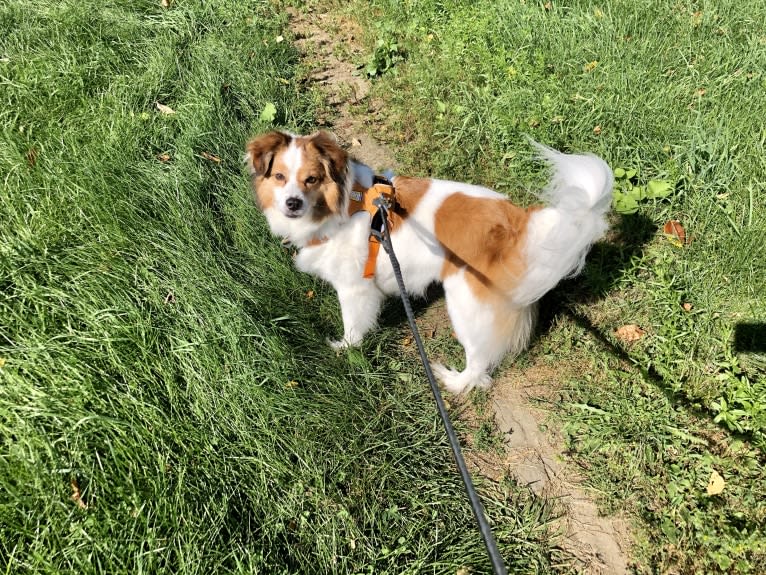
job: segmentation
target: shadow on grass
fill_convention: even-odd
[[[766,322],[759,322],[755,323],[740,323],[735,325],[734,340],[733,345],[735,352],[766,353]]]
[[[598,342],[613,356],[634,365],[639,371],[644,381],[651,383],[663,394],[672,405],[680,407],[700,420],[708,420],[731,437],[757,443],[757,433],[751,432],[739,432],[728,427],[723,423],[718,423],[714,421],[716,414],[709,409],[698,404],[682,393],[674,392],[670,383],[652,366],[647,367],[637,364],[626,349],[610,340],[598,327],[593,324],[589,318],[573,309],[568,308],[563,312],[581,328],[591,333]],[[710,444],[711,438],[702,436]]]
[[[401,299],[399,295],[386,297],[379,320],[379,327],[386,328],[407,326],[407,317]],[[412,309],[416,319],[422,315],[434,302],[444,298],[444,291],[441,284],[433,283],[427,290],[423,297],[409,296]]]
[[[755,439],[752,433],[739,433],[720,423],[714,421],[716,413],[681,392],[674,391],[672,383],[653,366],[645,367],[646,361],[637,361],[626,348],[615,341],[602,327],[595,325],[587,315],[577,310],[580,305],[594,304],[607,296],[617,285],[624,271],[631,267],[631,260],[641,256],[645,246],[656,233],[657,228],[651,220],[638,214],[621,217],[607,240],[594,246],[588,258],[588,263],[582,275],[562,283],[542,299],[538,335],[547,333],[557,316],[565,315],[581,328],[590,333],[611,356],[636,366],[645,381],[652,383],[674,405],[681,407],[699,419],[706,419],[732,436],[747,440]],[[753,322],[736,324],[732,346],[735,352],[761,353],[766,352],[766,322]]]
[[[600,242],[594,245],[589,255],[585,269],[581,275],[573,279],[564,281],[556,288],[544,296],[540,303],[540,313],[538,327],[538,335],[549,330],[554,319],[562,310],[568,313],[578,304],[593,304],[606,297],[616,286],[626,269],[630,266],[633,259],[641,257],[645,246],[656,233],[657,227],[652,220],[641,214],[618,215],[618,221],[613,224],[606,240]]]

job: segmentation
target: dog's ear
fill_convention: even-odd
[[[328,176],[341,186],[345,186],[345,181],[348,169],[348,154],[338,143],[334,136],[325,131],[320,131],[310,137],[311,144],[316,148],[319,153],[320,160],[324,166]]]
[[[252,175],[264,176],[268,176],[273,162],[274,155],[280,148],[288,146],[293,138],[290,135],[279,131],[274,131],[261,135],[249,141],[247,145],[245,158],[249,169]]]

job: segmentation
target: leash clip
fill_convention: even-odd
[[[377,207],[377,211],[373,215],[371,223],[371,236],[381,243],[387,230],[390,225],[389,212],[395,208],[396,204],[395,193],[395,189],[392,183],[386,178],[376,174],[373,178],[373,184],[372,188],[380,194],[372,200],[373,206]],[[384,220],[389,226],[384,225]]]
[[[386,201],[382,196],[374,200],[372,204],[379,208],[372,217],[370,232],[371,236],[383,244],[384,230],[384,226],[383,219],[388,217],[388,206]]]

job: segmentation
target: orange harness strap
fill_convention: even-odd
[[[372,202],[382,196],[388,204],[392,212],[396,208],[395,189],[390,183],[375,182],[371,188],[362,188],[355,183],[352,189],[348,210],[349,217],[358,212],[365,211],[370,214],[373,220],[378,212],[378,207]],[[378,253],[381,245],[378,239],[371,233],[369,237],[368,254],[363,273],[364,279],[370,279],[374,277]],[[307,248],[321,245],[328,241],[328,237],[311,239],[307,244]],[[389,229],[393,225],[389,219]]]
[[[348,210],[349,216],[361,211],[367,211],[373,218],[378,212],[378,207],[372,202],[376,199],[383,196],[392,208],[395,206],[395,190],[393,186],[387,183],[375,183],[368,189],[360,188],[355,184],[352,190]],[[370,233],[368,248],[368,255],[365,265],[363,275],[364,279],[370,279],[374,277],[377,259],[380,247],[380,241]],[[389,227],[391,223],[389,220]]]

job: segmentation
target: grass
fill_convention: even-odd
[[[0,490],[0,568],[9,573],[234,572],[453,573],[466,565],[478,573],[489,568],[430,399],[415,363],[399,356],[397,327],[343,357],[328,355],[323,338],[340,330],[339,312],[329,288],[295,272],[254,208],[240,159],[246,137],[271,126],[268,103],[276,110],[273,124],[301,131],[314,130],[315,95],[306,91],[283,11],[268,2],[217,0],[205,3],[134,1],[40,3],[13,0],[0,7],[0,218]],[[637,170],[636,184],[659,178],[675,184],[668,200],[642,201],[637,214],[614,217],[613,233],[594,249],[583,277],[567,283],[544,301],[544,329],[519,366],[549,363],[561,373],[560,399],[550,404],[576,461],[607,509],[622,509],[636,521],[636,571],[757,573],[766,570],[766,507],[763,325],[766,320],[763,129],[766,43],[762,6],[608,0],[602,3],[375,1],[361,11],[370,57],[379,76],[374,95],[387,103],[384,132],[409,172],[487,183],[526,203],[542,176],[530,163],[523,133],[557,147],[599,152],[615,167]],[[482,483],[482,494],[511,572],[566,572],[571,564],[547,528],[552,509],[510,483]],[[691,240],[680,248],[661,236],[662,224],[679,218]],[[615,338],[616,327],[638,323],[647,334],[632,345]],[[713,469],[727,482],[720,496],[704,491]],[[476,442],[494,448],[493,430],[482,423]],[[432,351],[453,349],[447,338],[431,342]],[[359,2],[333,8],[353,11]]]
[[[329,355],[323,338],[340,330],[339,312],[327,288],[293,271],[289,256],[269,234],[252,201],[241,158],[246,137],[269,127],[269,102],[277,110],[273,122],[299,131],[312,129],[314,104],[296,76],[297,54],[289,42],[276,41],[285,29],[285,15],[269,3],[218,0],[202,3],[121,0],[42,2],[13,0],[0,7],[0,173],[4,182],[0,203],[0,419],[0,570],[9,573],[417,573],[452,573],[464,566],[483,571],[488,563],[426,387],[412,384],[418,367],[398,361],[391,332],[344,357]],[[502,550],[512,570],[544,573],[567,563],[546,529],[550,508],[507,485],[484,484],[482,490]]]
[[[549,362],[560,367],[563,399],[550,407],[566,431],[572,455],[609,508],[626,509],[637,523],[636,570],[640,572],[763,572],[766,568],[766,475],[763,470],[766,441],[766,283],[766,223],[764,134],[766,37],[760,24],[766,16],[763,6],[732,3],[606,0],[602,2],[450,1],[319,3],[355,15],[364,27],[368,56],[358,64],[379,71],[373,97],[385,103],[385,125],[376,126],[400,156],[403,171],[487,184],[526,204],[541,179],[522,136],[526,135],[565,150],[589,150],[601,155],[616,169],[635,170],[634,185],[667,180],[674,191],[666,199],[642,200],[633,215],[614,214],[612,232],[592,253],[583,277],[566,283],[544,301],[544,328],[523,362]],[[686,229],[687,243],[679,244],[663,236],[663,223],[676,218]],[[646,334],[633,344],[620,340],[615,331],[627,323],[639,325]],[[727,484],[721,495],[708,495],[705,487],[714,470],[723,476]],[[446,337],[429,343],[436,354],[454,345]]]

